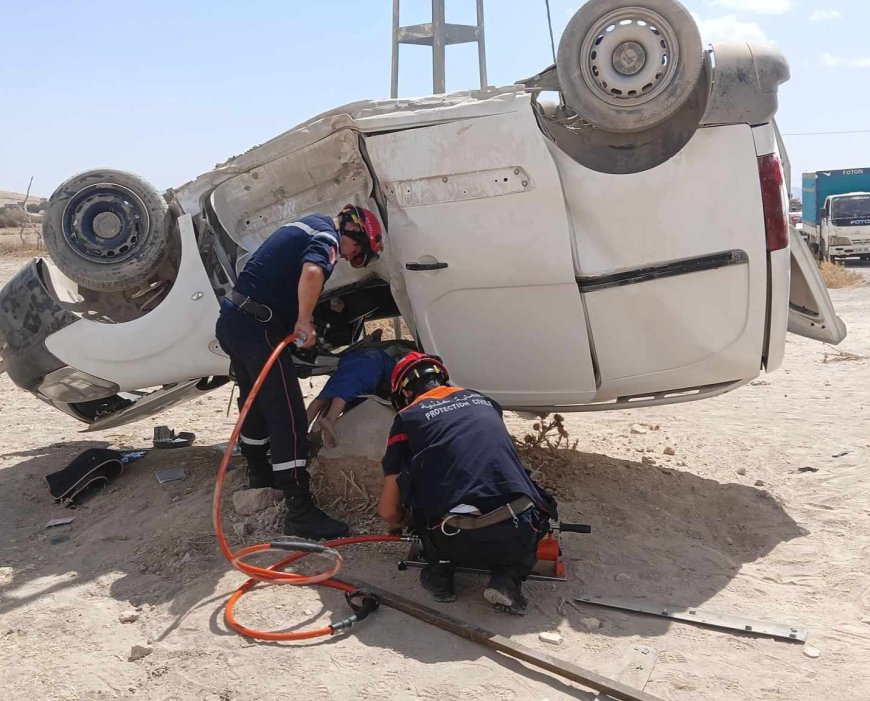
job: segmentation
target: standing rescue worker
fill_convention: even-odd
[[[239,408],[243,406],[260,372],[276,345],[292,331],[300,334],[302,348],[314,346],[317,337],[313,322],[313,312],[326,280],[331,274],[339,256],[356,268],[366,267],[383,250],[381,224],[371,211],[347,204],[335,218],[315,213],[276,230],[250,257],[230,294],[222,302],[216,333],[220,345],[230,357],[239,387]],[[260,389],[242,427],[240,440],[241,450],[248,463],[249,487],[271,487],[284,490],[286,510],[283,533],[312,539],[337,538],[349,532],[347,524],[330,517],[317,507],[311,496],[307,468],[308,449],[306,409],[291,355],[285,351],[273,366]]]
[[[397,363],[391,378],[392,401],[398,413],[392,426],[382,464],[385,475],[379,513],[393,530],[409,520],[421,538],[426,565],[421,572],[421,584],[440,602],[455,600],[454,573],[456,566],[488,567],[491,575],[483,597],[501,610],[523,615],[527,604],[521,584],[535,566],[538,541],[548,533],[549,518],[557,519],[556,501],[532,481],[503,422],[501,406],[476,390],[447,386],[450,374],[438,357],[413,352]]]

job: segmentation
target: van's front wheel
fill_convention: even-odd
[[[64,274],[84,288],[100,291],[117,291],[139,287],[151,277],[169,253],[171,229],[167,205],[160,193],[144,180],[133,174],[114,170],[95,170],[76,175],[60,185],[48,200],[43,227],[43,238],[51,258]]]

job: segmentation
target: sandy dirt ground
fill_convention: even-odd
[[[645,410],[568,415],[564,421],[575,450],[539,451],[530,456],[541,479],[558,493],[563,519],[592,524],[592,535],[566,535],[562,541],[570,579],[565,583],[528,582],[530,613],[521,619],[493,612],[481,596],[484,580],[471,574],[458,577],[458,602],[433,607],[604,675],[617,674],[624,653],[639,642],[659,652],[646,691],[663,699],[870,699],[870,477],[870,359],[847,359],[823,345],[790,335],[783,368],[725,396],[700,402]],[[18,389],[3,375],[0,384],[0,682],[3,699],[77,700],[114,698],[231,700],[296,699],[593,699],[593,693],[384,608],[347,634],[300,644],[254,644],[226,629],[222,606],[244,577],[229,568],[216,549],[210,521],[210,501],[219,455],[213,446],[227,439],[233,419],[227,417],[228,388],[135,425],[96,434],[77,433],[82,426]],[[194,448],[152,452],[73,511],[54,504],[43,479],[87,447],[147,448],[157,423],[198,434]],[[809,629],[807,645],[717,630],[565,601],[584,594],[641,597],[652,603],[697,607]],[[247,625],[284,629],[338,620],[349,613],[338,591],[266,586],[245,598],[238,613]],[[405,547],[389,544],[348,551],[345,567],[354,576],[429,604],[413,570],[396,570]],[[870,285],[831,291],[850,336],[839,347],[859,356],[870,356]],[[339,496],[334,507],[349,514],[357,529],[372,527],[364,505],[353,505]],[[187,480],[159,486],[155,470],[183,466]],[[509,414],[509,427],[520,439],[532,430],[532,422]],[[24,259],[0,257],[0,280],[8,279]],[[47,530],[45,523],[60,516],[75,516],[72,525]],[[548,631],[562,634],[559,646],[542,642],[537,635]],[[136,644],[152,650],[146,657],[128,661]],[[228,480],[229,492],[240,487],[237,471]],[[132,610],[137,620],[123,624],[118,617]],[[231,538],[234,548],[257,534]],[[860,268],[870,284],[870,268]]]

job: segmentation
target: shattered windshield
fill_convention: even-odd
[[[870,219],[870,195],[856,195],[854,196],[837,198],[832,201],[831,206],[832,207],[831,216],[831,220],[847,220]]]

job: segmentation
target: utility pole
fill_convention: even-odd
[[[409,44],[431,46],[433,51],[433,94],[442,94],[446,92],[445,67],[446,45],[477,42],[478,47],[480,90],[487,88],[484,30],[483,0],[476,0],[477,25],[447,24],[445,17],[445,0],[432,0],[432,22],[423,24],[400,26],[400,0],[393,0],[392,47],[391,98],[398,98],[399,48],[400,44]]]

